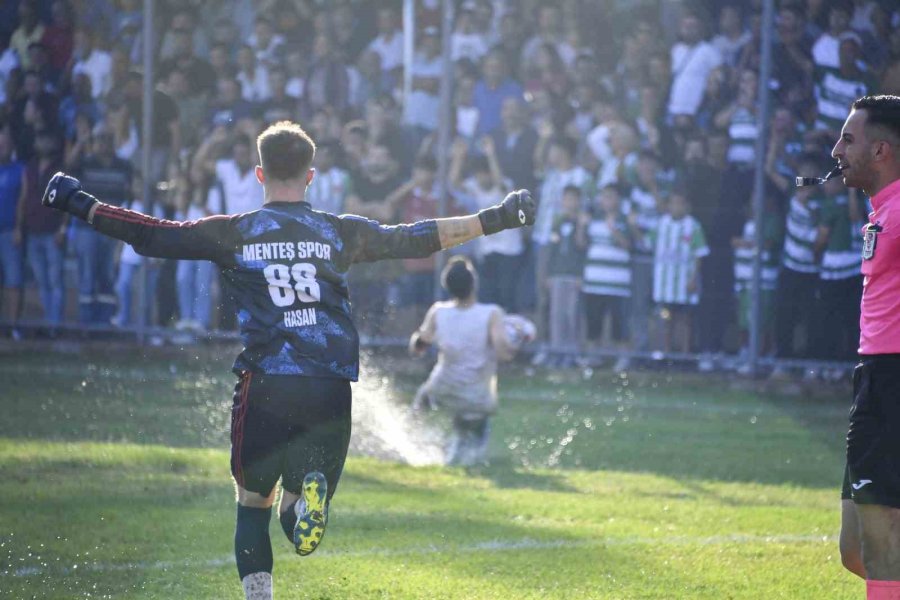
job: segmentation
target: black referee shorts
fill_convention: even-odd
[[[345,462],[351,433],[351,389],[349,381],[342,379],[258,374],[244,371],[235,387],[231,425],[231,471],[237,485],[267,497],[280,477],[285,491],[300,495],[304,475],[314,470],[323,473],[327,479],[329,500],[334,493]]]
[[[851,499],[858,504],[875,504],[900,508],[900,354],[861,356],[853,375],[854,396],[849,418],[850,423],[847,438],[847,462],[842,498]]]

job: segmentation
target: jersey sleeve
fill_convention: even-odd
[[[691,250],[694,257],[701,258],[709,255],[710,251],[707,245],[706,238],[701,225],[697,221],[695,224],[690,243]]]
[[[154,218],[135,211],[100,203],[94,213],[92,223],[94,228],[101,233],[128,243],[141,255],[159,258],[209,260],[224,266],[233,266],[237,235],[233,223],[233,217],[220,215],[197,220],[180,222]]]
[[[415,223],[390,226],[383,225],[376,221],[353,215],[339,216],[342,238],[351,263],[368,262],[386,259],[411,258],[425,258],[441,249],[440,240],[436,221],[432,219],[420,221]]]

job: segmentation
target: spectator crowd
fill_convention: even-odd
[[[632,353],[699,353],[701,370],[747,354],[754,257],[762,259],[761,338],[764,352],[779,358],[847,359],[855,354],[861,287],[859,229],[868,211],[866,198],[836,181],[816,188],[793,188],[794,175],[817,176],[831,168],[830,151],[853,99],[870,93],[900,94],[900,8],[894,0],[781,0],[777,3],[769,122],[759,121],[760,0],[559,0],[468,0],[457,2],[447,65],[442,58],[441,1],[416,0],[415,58],[404,66],[400,0],[157,0],[153,113],[148,172],[142,173],[143,12],[140,0],[0,0],[0,265],[3,287],[1,320],[17,339],[24,298],[33,297],[50,334],[64,321],[132,327],[143,305],[147,322],[199,331],[233,327],[233,310],[219,292],[218,274],[212,264],[149,260],[40,204],[40,195],[53,172],[67,170],[103,201],[177,219],[246,212],[262,205],[262,189],[255,180],[255,136],[268,124],[289,118],[299,122],[317,141],[316,176],[306,194],[314,208],[397,223],[439,216],[437,149],[441,76],[447,69],[453,74],[447,212],[467,212],[494,204],[510,189],[531,188],[539,204],[534,228],[506,232],[460,248],[479,264],[482,300],[536,317],[544,342],[535,362],[565,366],[589,349],[622,350],[614,368],[625,369]],[[434,298],[434,259],[418,259],[351,270],[351,291],[365,333],[405,336]],[[758,135],[767,130],[762,246],[757,247],[752,202]],[[403,94],[404,68],[411,70],[411,91]],[[142,198],[145,180],[153,198]]]

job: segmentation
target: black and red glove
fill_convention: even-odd
[[[83,191],[79,180],[58,171],[49,181],[42,199],[42,205],[66,212],[87,221],[92,207],[99,202],[95,197]]]

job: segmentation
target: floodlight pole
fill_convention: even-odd
[[[442,0],[442,71],[440,83],[440,96],[436,154],[438,166],[437,180],[438,190],[438,216],[442,218],[447,216],[449,188],[448,184],[449,158],[449,150],[452,139],[451,124],[451,109],[453,64],[451,60],[451,39],[454,15],[454,0]],[[435,285],[434,290],[435,300],[439,300],[441,292],[440,273],[446,260],[444,253],[435,253]]]
[[[770,83],[772,70],[772,43],[774,24],[774,0],[763,0],[763,7],[761,25],[761,56],[760,71],[758,75],[758,135],[756,141],[753,203],[754,233],[754,243],[753,272],[751,292],[750,339],[749,357],[751,374],[755,377],[758,373],[761,333],[761,291],[762,259],[764,235],[763,228],[765,205],[765,164],[768,145],[767,136],[770,118]]]
[[[145,214],[154,215],[154,194],[156,182],[151,181],[152,155],[154,66],[155,41],[154,36],[154,0],[143,0],[143,81],[141,166],[143,186],[141,192]],[[148,304],[147,292],[150,288],[148,259],[144,258],[141,265],[141,275],[139,283],[138,342],[144,344],[146,335]]]

